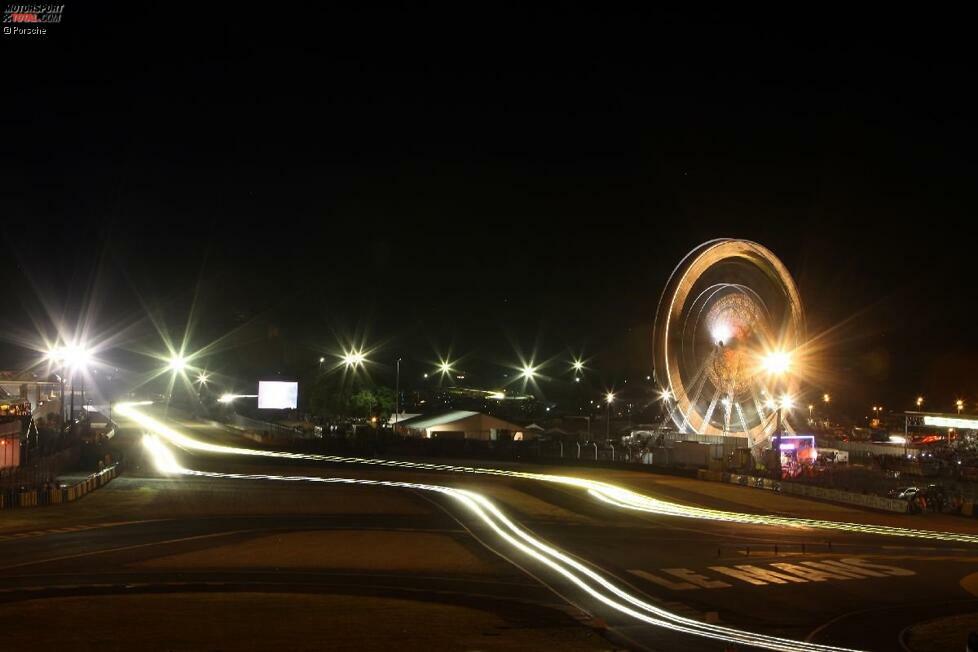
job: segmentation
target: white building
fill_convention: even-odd
[[[535,432],[526,430],[517,424],[475,411],[455,410],[437,414],[421,415],[398,421],[397,430],[401,434],[426,438],[472,439],[483,440],[523,440],[535,437]]]

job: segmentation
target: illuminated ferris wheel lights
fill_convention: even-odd
[[[779,408],[787,410],[791,410],[794,406],[794,398],[787,394],[783,394],[777,401],[772,398],[768,398],[765,402],[765,407],[770,410],[774,410]]]
[[[713,326],[711,330],[711,336],[714,342],[721,345],[730,340],[733,334],[731,327],[725,323],[718,323]]]
[[[799,347],[805,340],[804,313],[798,290],[786,267],[769,249],[751,241],[727,238],[709,241],[693,249],[675,268],[660,296],[653,331],[653,365],[662,388],[671,390],[658,396],[670,408],[668,416],[680,432],[716,435],[745,434],[755,440],[767,436],[769,428],[763,403],[768,397],[779,410],[781,392],[791,394],[805,366]],[[765,386],[776,388],[777,393],[763,394]],[[773,344],[759,349],[765,343]]]

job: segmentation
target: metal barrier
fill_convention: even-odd
[[[33,507],[67,503],[77,500],[94,490],[107,484],[120,474],[118,462],[70,486],[47,489],[36,489],[28,491],[21,491],[14,489],[0,491],[0,509],[19,507]]]
[[[905,500],[889,498],[870,494],[861,494],[834,489],[829,489],[808,485],[759,477],[713,471],[700,470],[697,475],[698,479],[717,481],[769,490],[777,492],[839,503],[855,505],[890,512],[905,513],[909,512],[909,504]]]

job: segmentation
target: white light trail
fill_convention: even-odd
[[[218,403],[228,404],[239,398],[258,398],[258,395],[249,395],[239,394],[225,393],[218,398]]]
[[[116,413],[131,419],[145,429],[163,437],[181,448],[211,453],[364,465],[522,478],[580,488],[599,501],[624,509],[668,516],[753,525],[796,528],[813,528],[863,534],[978,544],[978,535],[836,521],[744,513],[684,505],[647,496],[626,488],[599,481],[576,477],[431,463],[360,458],[240,448],[204,442],[189,437],[136,409],[137,404],[121,403],[116,405]]]
[[[759,634],[690,619],[653,605],[619,587],[604,576],[536,537],[510,519],[489,500],[480,494],[467,490],[444,486],[408,482],[309,476],[282,476],[262,474],[237,474],[197,471],[181,467],[169,449],[153,435],[145,435],[142,442],[152,454],[157,467],[162,473],[217,478],[270,480],[393,487],[435,492],[452,497],[465,507],[479,520],[510,546],[531,557],[558,573],[593,598],[619,612],[651,625],[666,628],[676,632],[709,638],[716,640],[787,652],[854,652],[847,648],[823,645]]]

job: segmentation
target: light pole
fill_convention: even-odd
[[[922,396],[918,396],[915,402],[916,404],[917,409],[920,410],[924,401],[924,399]]]
[[[963,400],[959,399],[956,402],[957,413],[961,415],[962,409],[963,411],[964,404]]]
[[[571,415],[563,418],[572,419],[582,419],[586,420],[587,424],[587,435],[589,441],[591,438],[591,416],[589,415],[582,416],[576,415]]]
[[[394,429],[395,435],[399,417],[399,398],[400,400],[399,386],[400,366],[402,358],[398,357],[396,361],[395,395],[395,406]]]
[[[606,433],[606,441],[610,439],[610,430],[611,410],[611,406],[615,398],[614,392],[609,392],[606,394],[607,410]]]
[[[84,371],[90,359],[90,355],[86,347],[76,343],[70,345],[58,346],[50,350],[47,355],[48,360],[58,363],[61,373],[60,377],[62,394],[61,399],[61,410],[64,417],[64,398],[65,376],[69,374],[68,383],[71,393],[69,408],[68,421],[74,418],[74,398],[75,392],[74,383],[75,371],[81,366],[84,380]]]
[[[66,422],[65,417],[65,402],[64,397],[65,385],[64,370],[63,366],[58,369],[61,373],[57,376],[60,382],[60,422],[59,427],[63,429]]]
[[[776,430],[773,442],[774,454],[774,462],[772,470],[775,479],[780,479],[782,474],[781,469],[781,442],[783,425],[782,412],[784,407],[791,407],[789,396],[785,392],[776,404],[777,412]],[[763,367],[771,376],[782,377],[789,372],[791,364],[791,354],[783,351],[773,351],[765,356],[762,362]]]

